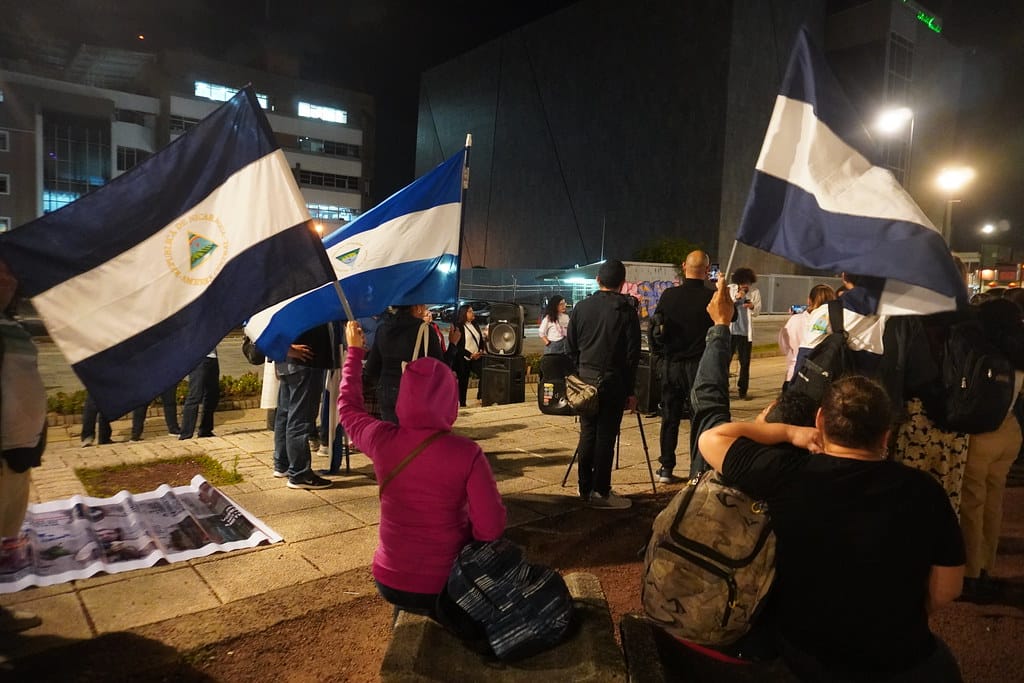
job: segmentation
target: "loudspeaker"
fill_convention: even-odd
[[[483,357],[483,365],[481,381],[481,399],[483,405],[518,403],[525,402],[525,383],[526,365],[524,356],[494,356],[488,355]]]
[[[541,357],[540,364],[540,376],[537,399],[539,409],[543,414],[554,415],[575,415],[565,396],[565,376],[573,371],[572,363],[568,356],[561,354],[546,354]]]
[[[637,397],[637,410],[643,414],[657,413],[659,408],[661,389],[661,384],[656,360],[649,351],[641,351],[639,364],[637,369],[635,393]]]
[[[522,352],[522,343],[524,332],[525,315],[523,307],[517,304],[499,303],[492,303],[490,307],[489,329],[486,344],[486,352],[490,354],[509,356],[519,356]]]

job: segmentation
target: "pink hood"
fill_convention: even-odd
[[[433,358],[427,357],[418,359],[407,366],[400,382],[398,398],[396,404],[396,413],[401,427],[409,429],[428,429],[438,431],[450,431],[458,415],[458,385],[450,367]]]

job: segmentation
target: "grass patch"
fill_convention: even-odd
[[[190,455],[131,464],[123,464],[97,468],[75,468],[75,474],[85,487],[88,495],[98,497],[110,497],[125,489],[134,494],[153,490],[164,484],[179,486],[188,484],[196,474],[200,474],[215,486],[219,486],[239,483],[244,479],[237,471],[237,466],[231,471],[226,470],[217,460],[205,455]]]

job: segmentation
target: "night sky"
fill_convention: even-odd
[[[44,1],[0,0],[0,15],[6,18],[0,30],[0,56],[10,56],[3,33],[154,51],[191,48],[210,57],[260,68],[265,46],[300,56],[301,77],[370,93],[377,98],[377,166],[372,199],[377,202],[413,179],[419,73],[537,18],[573,3],[568,0],[520,0],[514,4],[457,1],[369,0],[348,3],[301,0],[53,0]],[[999,242],[1024,248],[1024,44],[1024,3],[1017,0],[918,0],[943,17],[946,38],[967,49],[956,143],[961,161],[977,168],[978,176],[956,211],[957,236],[953,248],[978,249],[977,227],[987,221],[1008,220],[1011,229],[996,236]],[[830,7],[857,4],[857,0],[829,0]]]

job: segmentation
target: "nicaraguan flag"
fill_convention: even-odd
[[[452,301],[457,295],[462,187],[466,148],[355,220],[325,237],[323,241],[340,285],[356,319],[381,313],[390,305],[406,305]],[[306,330],[329,321],[347,319],[334,284],[328,284],[255,314],[246,325],[245,332],[270,359],[283,360],[292,341]]]
[[[322,244],[311,227],[305,204],[286,160],[250,88],[245,88],[188,132],[136,168],[63,208],[0,236],[0,252],[43,319],[50,334],[98,404],[101,411],[112,418],[145,403],[189,373],[227,333],[257,311],[334,278]]]
[[[888,171],[869,161],[874,146],[858,116],[805,29],[800,29],[757,164],[737,240],[812,268],[874,276],[886,279],[872,312],[884,315],[923,314],[955,309],[958,301],[966,302],[966,289],[945,242],[922,211]]]

